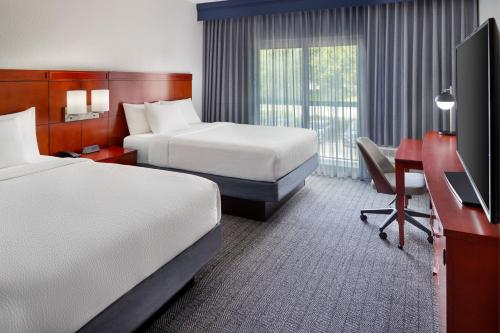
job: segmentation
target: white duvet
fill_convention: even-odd
[[[230,123],[201,123],[193,125],[189,128],[163,135],[145,134],[129,136],[124,139],[124,146],[128,148],[137,149],[139,162],[160,167],[172,168],[250,180],[273,182],[284,176],[299,166],[317,153],[317,135],[314,131],[300,128],[289,128],[246,125]]]
[[[214,183],[202,178],[183,174],[119,165],[95,163],[85,159],[49,159],[36,163],[0,170],[0,332],[71,332],[77,330],[121,296],[210,231],[220,221],[220,208],[218,188]]]

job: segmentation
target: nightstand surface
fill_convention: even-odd
[[[124,164],[131,165],[137,165],[137,150],[120,147],[107,147],[102,149],[98,152],[87,154],[82,154],[81,157],[91,159],[97,162],[112,163]]]

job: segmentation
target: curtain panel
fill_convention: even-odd
[[[342,8],[208,21],[204,22],[204,64],[203,121],[228,121],[261,125],[312,128],[318,133],[320,162],[318,173],[324,175],[357,178],[363,175],[355,141],[358,136],[368,136],[381,145],[397,146],[402,137],[421,138],[426,131],[438,129],[444,121],[433,100],[440,91],[454,84],[455,46],[477,27],[477,0],[415,0],[415,1],[368,6]]]

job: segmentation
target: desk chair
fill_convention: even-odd
[[[367,165],[368,170],[373,180],[372,184],[379,193],[396,195],[396,180],[395,167],[375,143],[368,138],[364,137],[357,138],[358,147]],[[427,192],[425,181],[423,174],[414,172],[407,172],[405,175],[405,187],[406,201],[413,195],[421,195]],[[366,214],[383,214],[388,216],[380,230],[379,237],[386,240],[387,235],[383,230],[397,219],[397,209],[389,207],[378,209],[362,209],[360,215],[360,219],[365,222],[367,218]],[[427,233],[428,237],[428,242],[433,243],[432,232],[413,217],[430,218],[429,214],[418,212],[405,208],[405,220],[414,226]],[[390,202],[389,206],[396,200],[395,199]]]

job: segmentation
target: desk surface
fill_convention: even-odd
[[[417,163],[422,162],[422,141],[414,139],[402,139],[397,150],[395,158],[396,162],[402,162]]]
[[[424,171],[428,189],[435,207],[435,210],[443,226],[445,236],[455,233],[465,233],[469,235],[483,236],[495,238],[500,238],[500,224],[490,224],[485,214],[480,207],[462,206],[450,189],[445,179],[444,171],[455,171],[460,172],[464,170],[460,161],[456,153],[456,137],[452,136],[442,136],[435,132],[430,132],[425,135],[422,147],[422,155]]]

